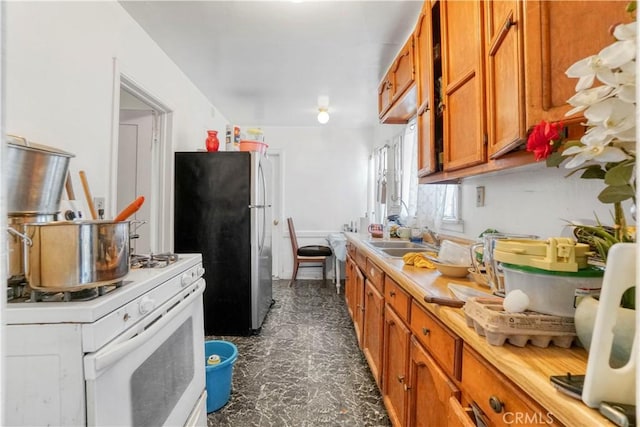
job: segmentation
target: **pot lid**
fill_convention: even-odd
[[[29,141],[25,138],[20,136],[12,135],[7,135],[7,144],[14,147],[19,149],[43,152],[50,154],[66,157],[75,157],[75,155],[71,153],[52,147],[44,145]]]
[[[502,263],[503,269],[508,269],[526,273],[538,274],[555,276],[576,277],[602,277],[604,274],[604,269],[596,266],[589,266],[574,272],[564,271],[556,271],[537,268],[525,265],[516,265],[514,264]]]

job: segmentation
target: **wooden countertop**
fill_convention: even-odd
[[[480,286],[467,279],[445,277],[435,270],[404,265],[402,258],[387,257],[364,242],[370,239],[354,233],[345,233],[349,242],[353,244],[410,294],[420,304],[435,315],[470,346],[532,398],[551,413],[554,417],[567,426],[580,425],[614,425],[601,415],[597,409],[591,409],[581,402],[558,391],[553,387],[549,379],[550,375],[583,374],[586,370],[587,354],[584,349],[574,346],[568,350],[551,345],[545,349],[528,344],[522,348],[506,343],[502,346],[493,346],[487,343],[484,337],[477,335],[474,329],[467,326],[463,310],[425,302],[424,298],[427,294],[434,297],[453,298],[447,287],[447,283],[459,283],[489,293],[488,289]]]

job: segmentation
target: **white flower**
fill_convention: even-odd
[[[613,88],[609,86],[599,86],[594,88],[586,89],[579,91],[566,102],[575,107],[566,113],[565,116],[570,116],[580,112],[592,105],[612,96]]]
[[[636,21],[626,24],[620,24],[615,27],[613,33],[614,37],[618,40],[636,40]]]
[[[635,40],[625,40],[615,42],[601,50],[598,55],[593,55],[578,61],[569,67],[565,73],[568,77],[575,78],[580,78],[575,88],[576,92],[592,87],[596,78],[607,85],[615,87],[618,83],[617,78],[613,70],[626,64],[634,60],[636,48]]]
[[[607,145],[608,143],[602,143],[602,141],[594,140],[587,145],[569,147],[561,154],[564,156],[573,156],[573,158],[564,166],[569,169],[577,167],[588,161],[595,161],[604,163],[613,162],[618,162],[627,159],[628,157],[621,149]]]
[[[621,132],[627,131],[635,126],[635,105],[623,101],[617,98],[607,98],[588,107],[585,111],[584,115],[588,119],[587,126],[591,126],[598,128],[606,134],[615,135]],[[588,131],[596,131],[591,129]]]

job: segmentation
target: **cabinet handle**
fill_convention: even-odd
[[[389,295],[392,297],[394,297],[396,294],[396,292],[394,291],[390,291]]]
[[[423,335],[427,336],[428,335],[430,334],[430,329],[429,329],[425,327],[423,327],[422,330]]]
[[[403,387],[405,392],[407,392],[412,388],[406,384],[405,383]]]
[[[397,378],[400,383],[403,383],[405,378],[403,375],[398,375],[398,377]]]
[[[516,21],[514,21],[512,15],[511,16],[510,14],[505,23],[505,29],[508,31],[511,27],[516,25]]]
[[[363,312],[365,312],[365,308],[363,307],[362,307],[359,309]]]
[[[507,18],[500,32],[497,36],[495,40],[490,47],[489,52],[489,56],[494,56],[497,51],[502,44],[508,33],[511,27],[515,26],[516,22],[513,18],[513,12]]]
[[[371,297],[373,296],[373,292],[372,291],[368,291],[367,294],[370,298]]]
[[[491,396],[489,399],[489,403],[492,409],[495,413],[500,413],[502,412],[504,408],[504,404],[503,403],[499,398],[495,396]]]

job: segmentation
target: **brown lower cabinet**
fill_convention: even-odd
[[[406,425],[408,394],[408,363],[410,339],[411,333],[408,327],[390,305],[385,304],[384,331],[383,364],[382,375],[382,392],[384,403],[393,426],[402,426]]]
[[[557,426],[561,425],[551,414],[535,402],[469,346],[464,345],[463,349],[462,364],[462,380],[461,387],[463,391],[463,404],[467,407],[475,406],[477,411],[483,419],[486,426],[503,426],[516,424],[523,425],[552,425]]]
[[[448,422],[449,402],[451,398],[460,399],[460,390],[448,377],[424,348],[420,344],[413,335],[410,341],[410,350],[408,415],[407,426],[414,427],[447,426]]]
[[[364,316],[363,351],[378,387],[381,387],[381,378],[384,320],[384,298],[382,294],[370,280],[366,279],[365,284],[364,305],[365,309]]]

